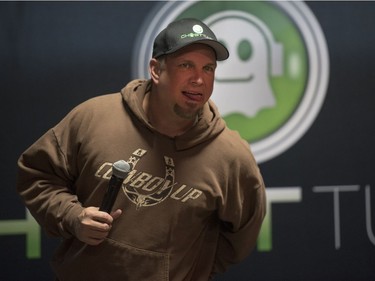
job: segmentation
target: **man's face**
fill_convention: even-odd
[[[172,110],[178,117],[186,119],[191,119],[195,118],[198,112],[209,99],[213,90],[214,77],[216,66],[216,59],[215,52],[209,46],[201,44],[193,44],[182,49],[172,54],[166,56],[164,65],[161,68],[158,84],[159,94],[163,104],[167,105],[167,110]]]

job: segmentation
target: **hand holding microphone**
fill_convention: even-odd
[[[112,227],[113,222],[122,214],[121,210],[119,209],[109,214],[108,213],[99,211],[97,207],[85,207],[82,211],[78,216],[74,222],[74,234],[77,239],[85,243],[85,244],[93,246],[98,245],[103,242],[108,235]]]
[[[109,182],[107,190],[98,212],[98,207],[90,207],[84,208],[74,222],[74,233],[77,239],[89,245],[97,245],[103,242],[111,229],[113,220],[117,219],[121,214],[121,210],[119,209],[114,212],[111,212],[118,193],[124,180],[128,176],[130,169],[130,165],[123,160],[115,162],[112,166],[112,176]]]
[[[81,241],[89,245],[97,245],[103,242],[109,233],[110,229],[111,229],[113,220],[117,219],[121,214],[121,210],[119,209],[114,212],[111,211],[119,191],[125,178],[126,178],[130,170],[130,165],[123,160],[121,160],[114,163],[112,167],[112,176],[109,182],[108,188],[98,211],[98,207],[90,207],[84,208],[75,221],[74,226],[74,232],[76,237]]]

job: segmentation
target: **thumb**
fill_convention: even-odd
[[[112,212],[111,213],[110,215],[112,216],[114,220],[118,218],[122,213],[122,210],[120,209],[118,209]]]

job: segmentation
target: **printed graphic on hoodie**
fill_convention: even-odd
[[[175,180],[175,168],[173,159],[164,155],[165,174],[164,178],[141,171],[136,171],[136,166],[139,160],[145,155],[147,151],[142,149],[138,149],[133,153],[128,162],[132,165],[133,169],[130,176],[124,181],[123,190],[129,200],[135,204],[137,209],[156,205],[162,202],[169,197],[175,200],[179,200],[183,203],[189,200],[196,200],[202,193],[202,191],[187,186],[183,184],[178,186]],[[176,190],[173,189],[176,185]]]
[[[127,161],[133,168],[129,173],[127,178],[123,181],[122,189],[127,198],[136,205],[136,209],[143,207],[147,207],[154,206],[163,202],[165,199],[170,198],[184,203],[190,200],[194,200],[200,197],[202,191],[196,189],[183,184],[178,184],[175,180],[175,168],[173,159],[164,155],[165,174],[164,177],[155,175],[142,171],[138,171],[136,168],[138,161],[148,152],[143,149],[137,149]],[[106,162],[97,171],[96,176],[110,179],[109,174],[112,172],[112,163]],[[103,173],[104,169],[108,169],[104,174]]]

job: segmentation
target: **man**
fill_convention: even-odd
[[[59,123],[22,154],[19,160],[18,191],[33,215],[49,235],[63,237],[63,242],[55,254],[52,264],[58,280],[112,280],[156,281],[161,280],[185,281],[211,280],[215,274],[223,272],[232,264],[239,262],[249,255],[255,244],[265,212],[265,188],[261,175],[247,143],[240,139],[239,135],[226,127],[215,106],[209,99],[213,91],[214,77],[217,60],[226,60],[229,55],[227,50],[203,22],[193,19],[184,19],[171,24],[156,37],[154,44],[153,55],[149,65],[151,80],[133,80],[119,93],[96,97],[76,107]],[[108,185],[112,163],[124,158],[131,164],[132,170],[124,181],[111,214],[98,210]]]

